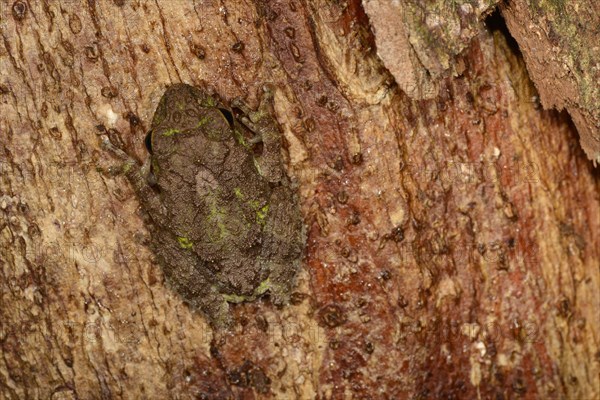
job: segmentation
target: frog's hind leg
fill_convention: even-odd
[[[202,311],[207,317],[212,326],[219,329],[231,327],[233,323],[229,309],[229,305],[213,284],[207,268],[204,263],[191,248],[183,248],[176,238],[169,234],[159,235],[159,239],[155,245],[154,251],[158,256],[168,283],[173,290],[180,295],[182,299],[194,309]]]

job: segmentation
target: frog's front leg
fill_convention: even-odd
[[[234,100],[232,105],[242,111],[245,115],[240,118],[239,121],[257,136],[249,143],[254,144],[262,142],[263,146],[262,154],[256,159],[260,174],[266,178],[269,182],[278,182],[282,179],[283,173],[281,162],[281,136],[280,128],[275,118],[273,103],[274,99],[273,90],[270,86],[265,85],[263,95],[257,112],[252,110],[240,99]]]
[[[141,166],[134,158],[130,156],[121,149],[112,144],[108,137],[102,136],[102,147],[111,153],[123,162],[119,167],[120,172],[124,174],[133,187],[139,199],[144,199],[148,208],[149,213],[155,218],[160,215],[164,215],[164,207],[161,203],[159,195],[152,187],[149,183],[153,177],[150,171],[150,158]]]

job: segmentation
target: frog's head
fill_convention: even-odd
[[[162,159],[170,156],[175,152],[181,155],[196,158],[208,147],[214,147],[217,143],[232,139],[233,126],[235,122],[232,112],[221,103],[217,98],[198,88],[185,84],[176,84],[170,86],[163,95],[155,112],[150,130],[147,135],[145,141],[147,149],[155,159]]]

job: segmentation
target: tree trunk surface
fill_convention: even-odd
[[[516,0],[500,6],[508,27],[524,50],[524,59],[497,13],[483,24],[498,2],[482,1],[452,9],[401,14],[402,27],[381,23],[395,14],[374,1],[338,1],[66,1],[0,0],[0,211],[0,399],[255,399],[594,399],[600,397],[600,177],[579,144],[582,122],[594,136],[593,114],[575,91],[563,92],[556,80],[574,86],[595,82],[576,74],[563,78],[534,65],[538,50]],[[116,160],[101,147],[99,135],[107,135],[141,160],[147,157],[143,143],[153,112],[167,85],[178,82],[212,86],[226,101],[241,96],[255,108],[264,82],[275,85],[275,113],[284,133],[286,172],[298,184],[307,236],[306,253],[290,305],[278,308],[265,299],[232,306],[236,324],[230,332],[212,330],[203,315],[190,309],[165,285],[164,277],[148,247],[148,234],[131,187],[125,178],[106,173]],[[558,35],[561,50],[575,44],[571,36]],[[564,112],[543,109],[542,105],[567,108],[574,121]],[[413,12],[418,0],[397,2]],[[597,71],[588,59],[580,72]],[[586,35],[598,38],[597,24]],[[540,90],[539,95],[529,77],[528,68]],[[458,39],[447,33],[458,26]]]

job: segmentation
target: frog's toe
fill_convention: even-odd
[[[113,144],[107,135],[102,135],[101,139],[101,143],[102,149],[106,150],[112,153],[112,154],[125,161],[127,161],[131,159],[131,157],[127,154],[124,151]]]
[[[269,289],[270,296],[274,304],[279,305],[284,305],[289,302],[290,294],[290,285],[286,283],[274,282]]]
[[[213,326],[218,329],[229,329],[234,326],[234,320],[231,315],[228,303],[224,300],[218,313],[211,318]]]
[[[215,300],[215,301],[208,305],[205,305],[201,307],[204,312],[208,317],[209,321],[214,328],[219,329],[227,329],[232,327],[234,322],[232,317],[230,313],[230,310],[228,302],[224,300]]]
[[[244,114],[248,115],[252,111],[244,101],[241,97],[237,97],[232,100],[231,105],[234,108],[236,108],[240,110]]]
[[[273,84],[269,83],[265,83],[262,87],[262,89],[265,95],[269,97],[272,97],[274,94],[275,88]]]

